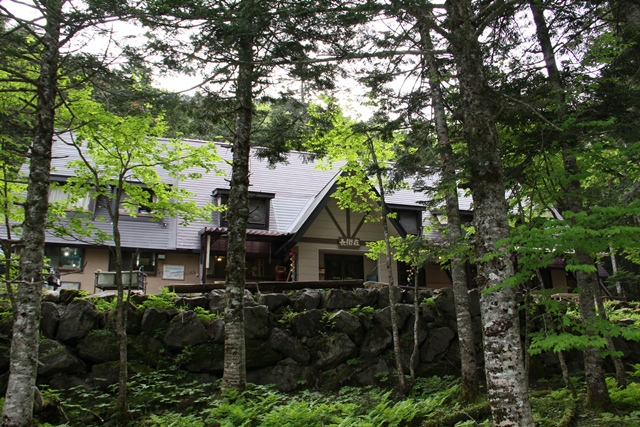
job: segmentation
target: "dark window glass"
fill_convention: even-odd
[[[420,225],[419,220],[420,216],[420,212],[416,211],[398,211],[396,217],[401,225],[408,234],[412,234],[416,235],[419,234]]]
[[[133,270],[139,270],[142,268],[143,272],[149,275],[155,275],[157,272],[157,253],[150,251],[140,251],[122,250],[123,268],[124,271],[128,271],[133,264]],[[115,271],[115,256],[112,252],[110,256],[110,271]]]
[[[83,265],[83,248],[77,247],[58,247],[54,246],[45,248],[45,254],[49,259],[49,266],[59,269],[81,269]]]
[[[325,254],[324,257],[325,275],[324,276],[326,280],[339,280],[360,279],[364,279],[364,264],[362,256],[354,255],[330,254]]]
[[[268,229],[269,209],[269,197],[250,197],[249,202],[249,215],[247,227],[251,229]],[[213,212],[213,224],[217,226],[224,227],[228,227],[227,211],[221,212]],[[214,201],[217,206],[222,206],[227,204],[228,200],[228,194],[226,193],[214,194]]]

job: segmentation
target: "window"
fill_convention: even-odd
[[[71,195],[58,188],[50,188],[49,193],[49,203],[64,203],[67,210],[73,210],[80,209],[84,211],[89,211],[91,206],[91,202],[92,200],[89,194],[87,194],[83,197],[78,198],[74,200]]]
[[[49,259],[50,266],[60,270],[73,270],[82,269],[83,265],[83,248],[77,247],[69,247],[49,246],[45,248],[45,254]]]
[[[121,268],[125,271],[129,271],[132,264],[133,264],[133,270],[139,270],[142,268],[143,272],[148,275],[157,275],[157,253],[152,251],[122,250],[123,267]],[[111,253],[110,258],[109,271],[115,271],[115,263],[116,265],[115,255]]]
[[[271,193],[257,193],[249,192],[249,215],[247,228],[252,229],[268,229],[269,225],[269,220],[270,200],[276,195]],[[226,205],[228,201],[229,189],[215,189],[213,195],[214,203],[218,206]],[[218,226],[223,227],[228,226],[226,212],[214,212],[213,222]]]
[[[396,218],[405,231],[409,234],[417,235],[420,234],[421,216],[421,211],[415,210],[396,210]]]
[[[364,267],[363,256],[357,255],[333,254],[327,254],[324,255],[325,280],[339,280],[364,279]]]
[[[120,207],[120,213],[126,214],[130,214],[133,212],[135,216],[149,216],[153,215],[153,210],[149,204],[157,202],[157,198],[154,192],[151,189],[139,187],[139,191],[141,192],[140,197],[135,197],[138,199],[143,199],[150,203],[137,203],[133,201],[130,195],[126,194],[123,196]]]

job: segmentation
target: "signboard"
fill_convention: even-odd
[[[341,248],[360,248],[361,244],[360,243],[360,239],[358,238],[339,238],[338,241],[338,246]]]
[[[184,280],[185,265],[163,265],[163,274],[162,278],[172,280]]]

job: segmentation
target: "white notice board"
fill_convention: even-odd
[[[163,274],[162,278],[170,280],[184,280],[185,265],[163,265]]]

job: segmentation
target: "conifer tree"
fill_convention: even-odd
[[[331,57],[340,57],[349,52],[348,43],[354,39],[353,24],[363,18],[367,1],[314,1],[310,0],[291,2],[247,0],[203,2],[197,0],[185,2],[146,1],[142,21],[164,31],[161,36],[155,38],[149,46],[162,55],[165,65],[174,68],[185,64],[202,68],[206,78],[205,83],[233,116],[232,150],[233,154],[228,203],[228,238],[226,276],[225,343],[225,357],[223,383],[225,387],[241,390],[246,387],[246,370],[243,299],[245,284],[246,227],[249,215],[249,188],[250,182],[249,159],[252,126],[256,98],[265,88],[265,82],[274,77],[276,69],[283,70],[286,75],[305,79],[311,86],[330,87],[334,84],[330,76],[335,67],[324,59],[317,61],[320,51]],[[179,39],[172,35],[189,28],[192,33],[190,43],[178,45],[170,43]]]

